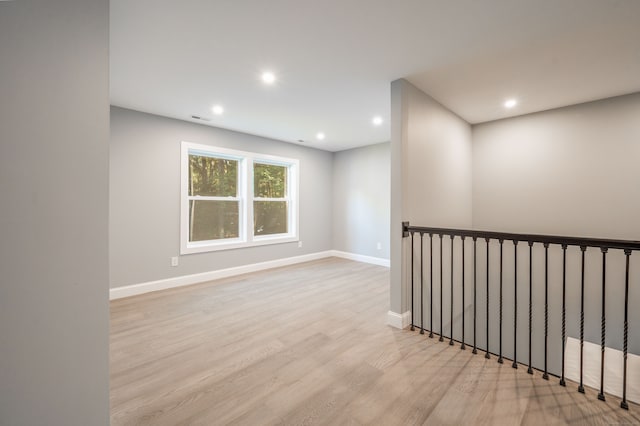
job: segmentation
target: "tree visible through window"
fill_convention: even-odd
[[[182,179],[181,250],[182,254],[271,243],[296,241],[298,225],[297,185],[298,161],[289,159],[211,147],[182,142]]]
[[[260,235],[281,234],[287,232],[288,211],[287,206],[288,202],[287,191],[287,167],[283,166],[268,164],[254,163],[254,235]]]

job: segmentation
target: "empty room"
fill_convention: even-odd
[[[640,2],[633,0],[339,1],[107,0],[0,0],[0,167],[2,251],[0,258],[0,425],[410,425],[640,424],[640,15]]]

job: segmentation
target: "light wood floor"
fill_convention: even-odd
[[[606,402],[596,401],[596,390],[587,389],[587,395],[578,394],[573,383],[562,389],[555,378],[545,382],[537,372],[533,378],[522,368],[517,370],[472,353],[407,330],[397,330],[385,325],[389,301],[388,272],[385,268],[334,258],[111,302],[111,420],[113,425],[235,424],[240,425],[262,425],[275,424],[478,425],[640,424],[640,407],[632,403],[628,412],[619,408],[619,399],[609,396]]]

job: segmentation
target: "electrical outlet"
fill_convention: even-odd
[[[179,263],[179,259],[176,255],[176,257],[171,257],[171,266],[173,267],[177,267]]]
[[[302,241],[298,241],[298,247],[301,248],[302,248],[303,244]]]
[[[377,242],[377,250],[381,250],[382,248],[381,242]]]

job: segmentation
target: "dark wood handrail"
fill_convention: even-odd
[[[439,228],[409,225],[409,222],[403,222],[403,235],[407,237],[409,232],[438,235],[461,236],[482,239],[488,238],[489,239],[504,240],[554,244],[571,246],[592,247],[628,250],[640,251],[640,241],[578,237],[550,235],[510,233],[490,231],[464,229],[444,228]]]

